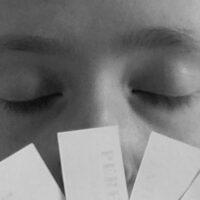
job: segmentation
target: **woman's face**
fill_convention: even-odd
[[[196,0],[111,0],[107,1],[95,0],[0,0],[0,160],[13,153],[27,144],[34,143],[57,181],[62,186],[56,133],[63,131],[111,125],[118,125],[120,130],[120,136],[128,188],[130,193],[150,132],[153,130],[195,146],[200,147],[200,55],[199,47],[200,33],[200,1]]]

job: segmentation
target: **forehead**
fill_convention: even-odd
[[[173,27],[192,30],[196,35],[196,37],[200,38],[200,25],[199,21],[200,17],[200,1],[198,0],[147,0],[111,0],[107,1],[97,0],[14,0],[0,0],[0,34],[28,34],[43,35],[49,37],[57,37],[61,38],[67,35],[74,35],[88,40],[93,38],[97,40],[98,38],[111,37],[117,33],[125,32],[130,29],[136,30],[144,26],[162,26]]]

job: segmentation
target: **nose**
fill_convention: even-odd
[[[127,109],[127,102],[122,87],[119,82],[117,77],[105,72],[99,72],[91,76],[81,83],[80,90],[77,96],[78,100],[76,99],[74,103],[74,117],[77,119],[73,119],[79,124],[80,128],[85,128],[98,127],[112,125],[119,125],[125,113],[124,111]]]
[[[121,72],[115,69],[102,68],[97,71],[91,71],[86,74],[79,82],[80,86],[74,96],[75,97],[70,106],[70,116],[68,111],[65,116],[65,130],[70,130],[99,127],[111,125],[118,125],[123,158],[125,168],[126,178],[128,185],[129,194],[131,191],[139,165],[141,159],[145,148],[149,132],[148,128],[140,117],[135,113],[134,108],[129,102],[129,97],[126,85],[122,82]]]
[[[114,89],[114,81],[111,77],[107,77],[107,76],[103,74],[99,74],[92,83],[90,93],[88,93],[89,102],[88,117],[89,122],[89,126],[93,126],[100,127],[98,126],[117,125],[118,123],[118,118],[115,112],[116,106],[115,108],[117,102],[115,101],[119,101],[120,97],[121,94]],[[118,107],[119,109],[119,105],[118,103]]]
[[[96,66],[91,70],[86,69],[86,71],[80,74],[80,72],[76,82],[76,92],[73,92],[72,96],[72,100],[69,104],[68,108],[64,110],[61,121],[65,120],[64,121],[64,130],[70,130],[99,127],[111,125],[118,125],[120,132],[121,139],[127,142],[130,138],[138,142],[139,138],[144,137],[144,134],[141,133],[145,127],[143,121],[137,114],[134,109],[129,100],[128,87],[127,83],[124,79],[123,74],[123,67],[121,70],[118,63],[112,63],[114,62],[106,63],[104,61],[103,65]]]

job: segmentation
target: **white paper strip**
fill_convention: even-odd
[[[192,147],[188,145],[161,135],[156,133],[152,133],[149,140],[136,180],[131,196],[131,200],[179,200],[180,198],[185,192],[195,176],[200,169],[200,150],[196,148]]]
[[[106,127],[104,128],[99,128],[67,132],[58,134],[58,138],[60,151],[62,168],[66,195],[69,200],[128,200],[128,197],[126,185],[123,165],[120,145],[117,127]]]
[[[60,200],[64,200],[64,197],[56,183],[51,175],[33,144],[31,144],[4,160],[0,164],[0,199],[3,200]]]
[[[198,172],[195,176],[191,183],[188,187],[186,191],[183,195],[179,200],[199,200],[200,198],[200,171],[198,171]]]

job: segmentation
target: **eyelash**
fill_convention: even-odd
[[[178,97],[164,95],[153,93],[145,91],[137,90],[132,90],[132,94],[133,94],[137,95],[140,99],[146,103],[146,102],[154,106],[163,107],[167,109],[171,109],[171,110],[180,108],[181,107],[187,105],[189,105],[191,98],[191,96],[190,95],[182,96],[176,96]]]
[[[57,93],[49,95],[41,97],[40,97],[36,99],[25,101],[11,101],[1,100],[4,105],[4,109],[10,112],[26,114],[29,114],[44,110],[50,107],[56,98],[57,98],[63,95],[60,93]],[[191,97],[192,96],[181,96],[175,97],[163,95],[158,94],[145,91],[137,90],[132,90],[132,94],[136,95],[142,100],[154,106],[160,106],[164,107],[168,109],[174,109],[182,107],[180,106],[188,105],[190,101]]]
[[[49,108],[54,102],[58,97],[62,96],[62,94],[58,93],[57,93],[49,95],[45,96],[44,96],[34,99],[26,101],[10,101],[2,100],[3,106],[4,104],[4,109],[10,112],[18,113],[27,114],[35,113],[39,111],[42,111]]]

